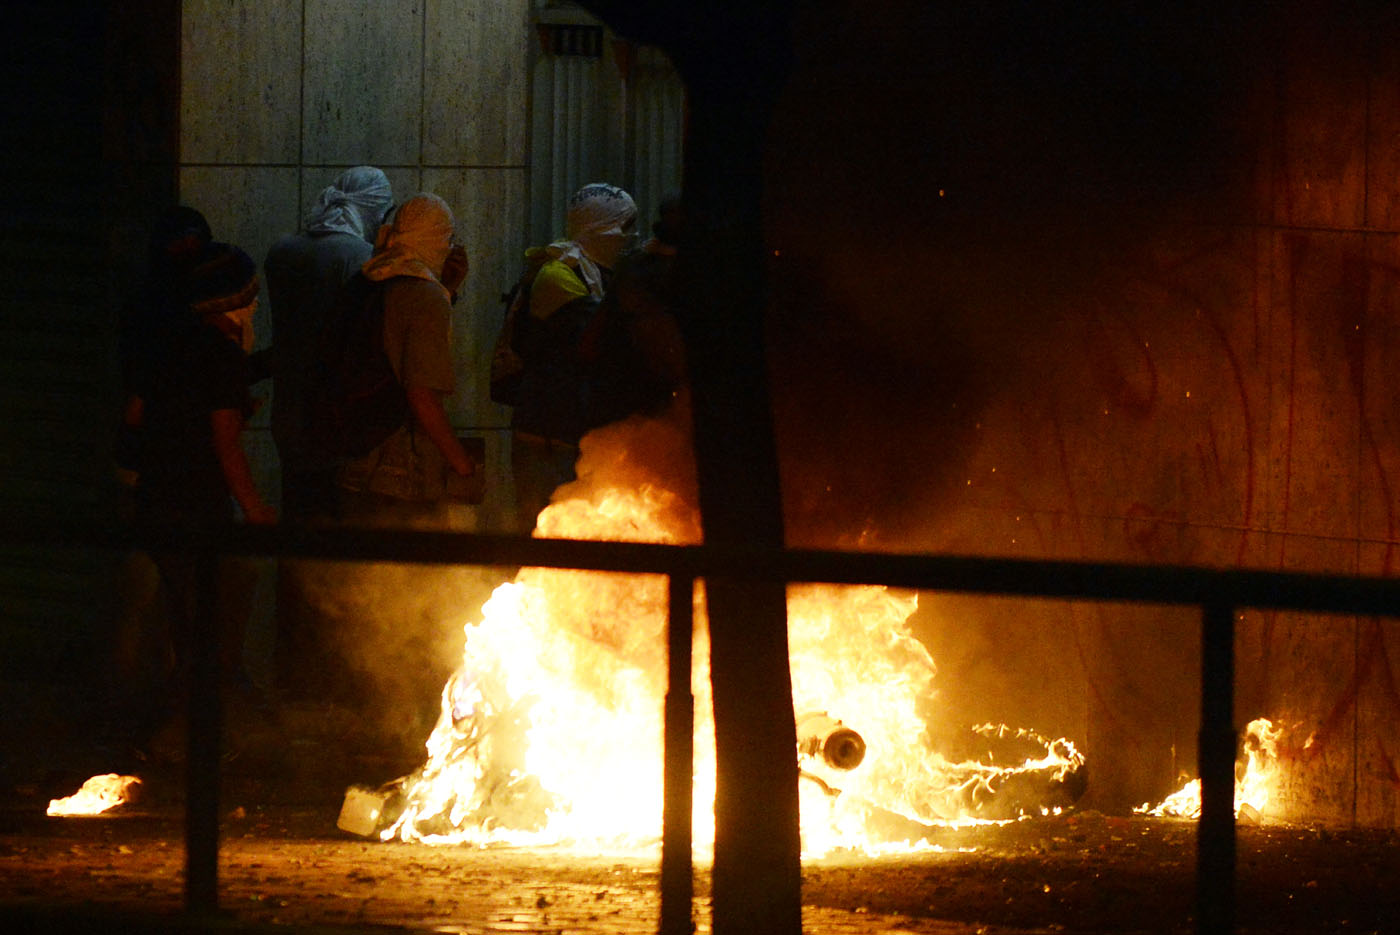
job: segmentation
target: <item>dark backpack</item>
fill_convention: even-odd
[[[374,282],[357,272],[343,287],[336,304],[337,310],[319,344],[320,353],[309,363],[312,373],[305,409],[305,436],[314,449],[333,459],[357,458],[369,453],[409,420],[410,409],[407,397],[386,352],[383,341],[385,282]]]
[[[501,297],[504,309],[502,323],[494,345],[490,369],[490,398],[494,403],[511,406],[518,405],[520,389],[527,363],[528,336],[533,323],[529,313],[530,293],[536,276],[548,257],[543,249],[533,248],[526,253],[526,266],[512,288]]]

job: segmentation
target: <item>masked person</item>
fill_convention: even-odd
[[[589,430],[638,414],[655,416],[670,406],[687,382],[684,348],[674,310],[676,291],[674,267],[684,222],[683,207],[678,196],[664,200],[653,228],[654,235],[639,248],[622,256],[614,268],[612,282],[585,333],[582,352],[588,370],[587,425]]]
[[[304,231],[280,238],[268,252],[264,266],[271,309],[272,333],[270,368],[274,380],[270,426],[281,466],[282,508],[286,519],[310,520],[331,515],[336,507],[334,477],[337,464],[308,443],[304,424],[307,368],[316,355],[318,342],[326,330],[340,289],[370,257],[378,230],[392,204],[392,187],[382,170],[371,166],[358,166],[345,171],[322,191],[304,222]]]
[[[368,454],[346,463],[337,474],[348,519],[377,519],[396,515],[406,519],[423,507],[431,507],[448,496],[449,472],[462,479],[472,476],[477,466],[455,436],[443,403],[456,386],[451,350],[452,301],[468,270],[465,251],[453,243],[455,218],[444,200],[433,194],[419,194],[403,204],[380,230],[372,257],[362,265],[362,274],[383,293],[383,347],[406,395],[411,417]]]
[[[390,221],[377,228],[371,253],[330,301],[327,313],[338,318],[340,327],[324,329],[321,338],[333,352],[352,331],[354,353],[337,359],[333,372],[320,370],[326,348],[308,348],[297,434],[308,452],[324,453],[325,492],[318,494],[316,509],[297,518],[365,526],[435,526],[450,480],[472,476],[477,468],[452,431],[443,403],[456,384],[451,349],[452,297],[467,272],[465,251],[453,245],[454,218],[446,203],[435,195],[419,194],[392,212]],[[280,562],[277,587],[277,679],[279,698],[285,702],[324,702],[352,706],[362,703],[365,692],[347,665],[358,620],[375,612],[347,613],[357,589],[345,585],[347,573],[363,579],[375,575],[373,568],[350,568],[344,564],[291,559]],[[347,426],[331,425],[330,430],[360,431],[372,420],[377,431],[367,450],[344,451],[328,445],[324,381],[337,390],[360,376],[380,378],[387,359],[392,390],[402,393],[392,411],[337,413],[352,420]]]
[[[605,183],[591,183],[571,196],[566,212],[566,238],[527,252],[527,263],[541,263],[530,284],[529,313],[515,342],[524,364],[518,400],[513,410],[511,455],[517,514],[521,532],[532,532],[536,518],[558,486],[574,480],[578,443],[588,424],[588,362],[585,357],[585,331],[608,287],[613,268],[634,242],[638,212],[628,192]]]
[[[196,209],[182,205],[169,208],[155,218],[149,238],[146,274],[139,294],[126,304],[123,310],[119,340],[124,391],[128,391],[148,373],[152,344],[171,313],[184,313],[179,306],[188,272],[199,261],[213,238],[207,219]]]
[[[153,219],[147,246],[147,260],[143,282],[122,308],[119,343],[123,398],[128,400],[126,417],[122,420],[114,440],[113,460],[120,493],[119,514],[130,520],[134,508],[133,497],[141,466],[141,394],[149,387],[156,354],[169,323],[189,314],[185,302],[189,272],[200,262],[213,238],[209,223],[201,212],[183,204],[164,209]],[[123,558],[118,620],[114,632],[111,704],[105,706],[119,734],[135,736],[148,728],[150,718],[163,714],[159,685],[169,675],[170,653],[160,572],[149,555],[136,550]]]
[[[135,456],[135,517],[145,525],[215,529],[235,522],[239,511],[245,523],[275,523],[277,514],[257,490],[240,436],[253,407],[249,392],[248,353],[253,343],[252,317],[257,307],[259,283],[254,262],[244,251],[228,243],[210,242],[175,285],[165,312],[150,330],[144,363],[134,378],[122,421],[140,436]],[[198,598],[196,559],[189,552],[154,554],[168,606],[172,701],[184,689],[194,628],[202,623],[196,613]],[[242,667],[243,634],[249,610],[251,568],[237,559],[222,560],[217,604],[226,685],[241,690],[249,684]]]
[[[400,205],[379,232],[373,253],[351,284],[382,307],[382,348],[407,401],[400,423],[366,453],[349,457],[337,472],[340,522],[355,527],[436,529],[451,528],[453,484],[473,475],[478,468],[450,425],[444,402],[456,386],[452,350],[452,297],[468,271],[465,250],[453,244],[454,216],[443,198],[420,193]],[[417,731],[436,714],[436,691],[421,693],[430,664],[428,647],[440,627],[433,614],[433,595],[443,587],[443,569],[392,564],[332,562],[306,569],[307,594],[331,599],[321,605],[314,637],[321,662],[304,664],[289,673],[302,697],[352,713],[364,732],[358,743],[405,743],[404,733]],[[410,745],[421,748],[421,732]]]
[[[247,356],[253,341],[252,317],[257,307],[258,279],[254,262],[236,246],[213,242],[186,275],[181,297],[151,336],[148,362],[134,386],[127,405],[126,424],[141,427],[136,498],[138,514],[145,519],[215,525],[233,522],[235,501],[247,522],[275,522],[275,513],[256,489],[239,437],[251,410]]]

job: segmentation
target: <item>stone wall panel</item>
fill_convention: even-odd
[[[298,105],[301,88],[301,3],[297,0],[269,0],[257,3],[239,3],[232,0],[186,0],[182,20],[180,119],[180,163],[296,163],[300,148]]]
[[[528,144],[529,44],[532,32],[527,25],[527,4],[518,0],[501,3],[482,3],[471,0],[433,0],[427,4],[426,55],[424,98],[424,162],[429,165],[524,166],[529,161]]]
[[[306,0],[306,40],[300,52],[303,62],[301,162],[311,165],[336,164],[416,165],[420,160],[422,147],[423,43],[423,13],[417,4],[358,2],[354,0]]]

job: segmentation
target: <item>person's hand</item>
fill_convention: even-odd
[[[465,249],[462,245],[454,244],[451,248],[446,259],[440,279],[443,286],[448,289],[454,303],[458,296],[458,292],[469,272],[469,260]]]
[[[468,454],[464,461],[452,464],[445,477],[445,495],[448,500],[469,504],[481,504],[484,494],[484,487],[479,476],[480,468],[472,455]]]

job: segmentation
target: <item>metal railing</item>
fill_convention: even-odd
[[[1197,826],[1197,931],[1206,935],[1231,932],[1234,926],[1235,876],[1234,771],[1237,735],[1233,722],[1235,614],[1244,608],[1400,617],[1400,580],[1312,574],[1099,563],[788,549],[726,548],[542,539],[483,534],[372,529],[237,526],[218,532],[9,521],[0,526],[0,543],[51,548],[182,550],[202,557],[200,613],[212,615],[216,563],[223,554],[448,565],[529,566],[665,575],[670,579],[668,692],[665,703],[665,781],[661,881],[660,935],[692,933],[693,868],[691,860],[691,754],[694,705],[690,692],[692,597],[695,579],[721,577],[810,583],[882,585],[928,591],[1194,606],[1201,608],[1201,716],[1198,751],[1202,806]],[[186,906],[193,913],[213,912],[218,904],[220,709],[216,628],[205,628],[193,651],[186,837]]]

